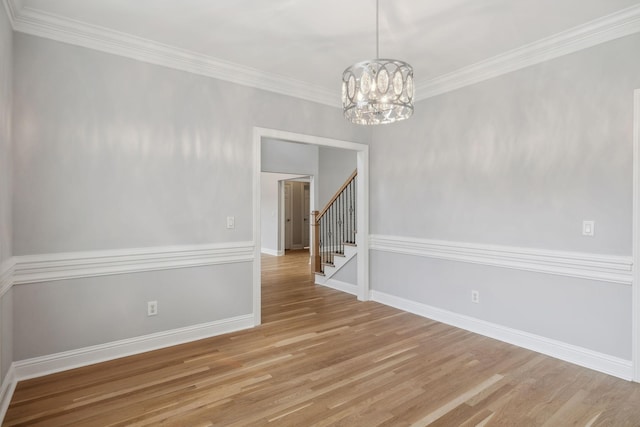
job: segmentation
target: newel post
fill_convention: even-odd
[[[312,216],[313,238],[312,254],[312,258],[314,263],[314,272],[321,272],[321,266],[320,245],[319,241],[320,237],[320,228],[318,220],[319,211],[315,210],[311,212]]]

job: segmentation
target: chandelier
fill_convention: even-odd
[[[376,55],[378,59],[359,62],[347,68],[342,74],[342,98],[344,117],[355,124],[368,125],[386,124],[409,118],[413,113],[414,84],[413,77],[413,68],[406,62],[390,59],[379,59],[379,0],[376,0]]]

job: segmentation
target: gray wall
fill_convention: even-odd
[[[420,102],[411,120],[376,129],[371,146],[371,233],[376,234],[626,256],[631,255],[633,89],[640,88],[640,36],[634,35]],[[627,286],[440,261],[372,251],[371,274],[372,288],[400,297],[628,359],[631,359],[631,287]],[[596,235],[592,238],[581,236],[581,220],[596,220]],[[485,289],[481,304],[469,305],[470,289]]]
[[[14,127],[14,255],[24,255],[74,251],[252,241],[253,125],[358,142],[367,141],[367,131],[345,122],[338,109],[31,36],[15,34]],[[21,359],[137,336],[149,332],[176,328],[195,322],[207,322],[251,312],[250,276],[252,263],[241,263],[231,275],[224,266],[200,269],[183,269],[172,272],[172,285],[158,283],[158,274],[136,274],[135,280],[116,275],[108,279],[80,279],[14,287],[15,355]],[[190,292],[189,301],[210,301],[206,314],[178,319],[177,311],[162,311],[169,301],[183,301],[185,289]],[[147,289],[158,288],[160,316],[133,321],[146,312]],[[32,312],[40,310],[38,323],[52,325],[38,343],[34,341]],[[235,216],[235,230],[225,229],[227,215]],[[87,329],[75,335],[69,332],[70,325],[82,326]],[[96,297],[100,298],[99,314],[94,312]],[[104,327],[106,315],[112,312],[109,327]]]
[[[319,146],[313,145],[265,138],[262,142],[261,147],[261,168],[262,172],[283,173],[314,176],[318,174],[319,150]]]
[[[357,255],[347,262],[331,279],[333,279],[345,283],[353,285],[357,285]]]
[[[12,256],[12,160],[12,136],[11,132],[12,114],[12,83],[13,61],[13,37],[9,21],[4,7],[0,7],[0,266]],[[4,378],[12,361],[12,294],[10,290],[0,298],[0,378]]]
[[[10,24],[3,6],[0,10],[0,264],[12,256],[11,192],[12,174],[12,165],[11,158],[12,150],[11,127],[12,103],[12,76],[13,60],[12,47],[13,39]]]
[[[252,239],[253,126],[258,126],[371,144],[371,233],[378,234],[627,256],[631,253],[632,91],[640,86],[639,36],[631,36],[420,102],[411,120],[373,130],[347,124],[338,109],[149,64],[21,34],[13,35],[13,119],[11,115],[11,37],[5,15],[1,15],[0,112],[0,204],[0,261],[10,256],[159,246],[247,241]],[[12,358],[23,359],[249,313],[251,309],[251,262],[238,264],[18,285],[0,301],[2,374]],[[370,278],[375,290],[628,359],[631,355],[631,290],[628,286],[372,251]],[[144,314],[150,295],[158,295],[160,315],[149,319]],[[596,237],[580,236],[581,220],[596,220]],[[470,289],[480,289],[482,304],[468,304]],[[236,216],[236,229],[225,229],[227,215]],[[46,324],[46,334],[36,330]]]
[[[128,337],[135,337],[242,315],[252,312],[252,274],[249,262],[223,265],[176,269],[19,285],[14,288],[14,329],[16,338],[15,359],[20,360],[115,341]],[[146,301],[158,300],[158,316],[146,317]]]
[[[278,226],[279,219],[278,212],[280,208],[279,205],[280,199],[278,190],[280,181],[299,177],[299,175],[271,173],[263,172],[261,175],[261,248],[267,252],[272,253],[277,253],[279,247],[284,248],[284,244],[279,245],[279,239],[280,239]]]
[[[351,150],[339,149],[328,147],[320,147],[319,156],[318,210],[322,209],[340,187],[357,167],[357,152]]]
[[[276,180],[288,179],[296,176],[309,176],[315,178],[316,192],[312,191],[311,197],[315,199],[310,201],[311,205],[317,206],[317,200],[318,194],[317,190],[319,171],[319,151],[322,147],[315,145],[265,138],[261,144],[261,170],[270,174],[263,173],[261,182],[263,198],[267,197],[270,199],[261,201],[262,247],[277,252],[278,243],[277,216],[272,216],[274,209],[277,213],[277,201],[273,200],[274,195],[277,196],[277,183],[265,182],[263,179],[274,180],[268,177],[271,173],[273,178],[279,174],[289,174],[288,177],[277,178]],[[294,243],[297,239],[301,242],[301,230],[294,228]],[[272,208],[265,209],[265,202]],[[284,241],[281,247],[284,251]],[[265,188],[266,184],[270,187]]]

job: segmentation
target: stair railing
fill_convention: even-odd
[[[356,184],[357,170],[355,170],[321,211],[313,211],[313,250],[314,268],[316,273],[323,273],[325,264],[332,265],[334,254],[344,254],[344,244],[355,244],[357,219],[356,212],[357,201],[356,194]]]

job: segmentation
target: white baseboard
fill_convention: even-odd
[[[9,369],[2,382],[0,389],[0,424],[3,422],[17,384],[17,380],[15,374],[15,370],[12,364]]]
[[[353,295],[357,296],[358,292],[357,285],[348,283],[334,279],[329,279],[324,282],[320,283],[321,282],[316,282],[316,284],[324,286],[343,292]]]
[[[252,314],[231,318],[147,335],[69,351],[15,362],[11,365],[15,371],[15,378],[19,381],[106,361],[193,341],[207,338],[253,327],[255,322]]]
[[[553,357],[568,362],[627,380],[632,380],[633,376],[632,362],[630,361],[544,337],[481,320],[384,293],[372,289],[371,299],[380,303],[482,335]]]
[[[284,255],[284,251],[280,250],[276,250],[268,248],[261,248],[261,253],[273,256],[282,256]]]

